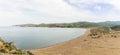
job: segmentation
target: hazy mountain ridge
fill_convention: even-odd
[[[101,22],[97,23],[103,26],[113,26],[120,25],[120,21],[107,21],[103,22]]]
[[[83,28],[92,27],[105,26],[111,26],[109,27],[113,26],[120,25],[120,21],[112,21],[98,22],[90,22],[82,21],[84,22],[79,22],[65,23],[58,23],[46,24],[42,23],[44,24],[26,24],[16,25],[14,26],[27,27],[78,27],[76,28],[82,27]]]

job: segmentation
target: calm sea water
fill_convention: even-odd
[[[34,49],[46,47],[56,44],[62,42],[70,40],[74,38],[76,38],[81,35],[86,31],[86,29],[74,28],[48,28],[34,27],[0,27],[0,37],[6,41],[13,42],[18,48],[27,49]]]

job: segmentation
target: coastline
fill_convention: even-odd
[[[34,55],[120,55],[120,40],[119,42],[120,38],[120,33],[116,33],[112,32],[114,33],[100,34],[99,34],[94,37],[88,35],[91,34],[90,30],[92,29],[87,29],[87,30],[84,34],[77,38],[73,39],[69,41],[64,42],[56,45],[45,48],[33,50],[30,50],[30,52]],[[96,37],[99,35],[101,37]]]
[[[53,45],[45,48],[41,48],[41,49],[34,49],[34,50],[30,50],[31,53],[33,53],[33,55],[38,55],[38,54],[41,54],[41,52],[38,51],[43,51],[44,52],[45,50],[47,50],[47,49],[55,49],[59,47],[59,48],[62,47],[62,45],[69,45],[69,43],[73,42],[74,41],[75,43],[76,39],[81,39],[81,42],[83,38],[85,38],[85,36],[87,36],[90,33],[90,28],[89,29],[86,29],[85,33],[79,36],[79,37],[70,40],[68,41],[62,42],[62,43],[59,43],[55,45]],[[52,55],[57,55],[57,54],[52,54]],[[49,54],[45,54],[45,55],[49,55]],[[54,53],[54,50],[53,50]],[[44,54],[43,54],[44,55]]]

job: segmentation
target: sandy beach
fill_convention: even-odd
[[[89,35],[91,34],[90,30],[92,29],[88,29],[83,35],[79,37],[72,40],[68,41],[52,46],[45,48],[34,50],[30,50],[30,52],[34,55],[120,55],[120,33],[118,32],[113,32],[105,34],[98,34],[94,36]]]

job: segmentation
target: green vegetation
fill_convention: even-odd
[[[29,55],[29,52],[25,50],[15,48],[17,47],[15,46],[14,46],[12,42],[7,42],[3,41],[0,37],[0,55],[9,54],[14,54],[25,55]]]
[[[108,21],[104,22],[99,22],[98,24],[102,26],[108,27],[109,25],[109,27],[117,25],[120,25],[120,23],[118,23],[114,21]]]
[[[116,31],[112,31],[114,30],[110,28],[112,27],[94,27],[96,28],[91,28],[90,30],[90,34],[88,36],[91,38],[96,39],[104,37],[108,37],[115,38],[120,37],[116,35],[120,34],[117,32],[118,30]],[[120,26],[119,24],[119,29],[120,31]],[[113,25],[113,27],[114,27],[114,26]],[[115,25],[115,27],[116,27],[116,26]],[[117,25],[117,27],[118,27],[118,26]],[[107,35],[109,36],[106,36]]]
[[[116,31],[120,31],[120,25],[115,26],[112,27],[110,28]]]
[[[48,24],[29,24],[17,25],[15,26],[26,27],[55,27],[68,28],[77,28],[81,27],[82,28],[92,27],[101,26],[99,24],[90,22],[77,22],[73,23],[60,23]]]
[[[110,33],[111,32],[111,28],[109,27],[97,27],[90,30],[90,32],[94,34],[101,34]]]
[[[62,23],[50,24],[39,24],[38,27],[68,27],[66,28],[74,27],[72,28],[76,27],[75,28],[83,27],[81,28],[91,27],[100,26],[98,24],[89,22],[77,22],[75,23]]]
[[[28,51],[24,50],[12,50],[11,49],[10,54],[19,54],[24,55],[22,54],[26,55],[29,55]]]
[[[0,52],[5,53],[6,53],[6,50],[5,49],[1,49]]]
[[[104,22],[97,22],[99,23],[91,22],[80,22],[66,23],[58,23],[46,24],[42,23],[44,24],[27,24],[17,25],[15,26],[26,27],[55,27],[68,28],[83,28],[96,27],[101,27],[101,26],[105,27],[109,27],[113,26],[120,25],[120,21],[115,21],[117,22],[113,21],[108,21]]]

